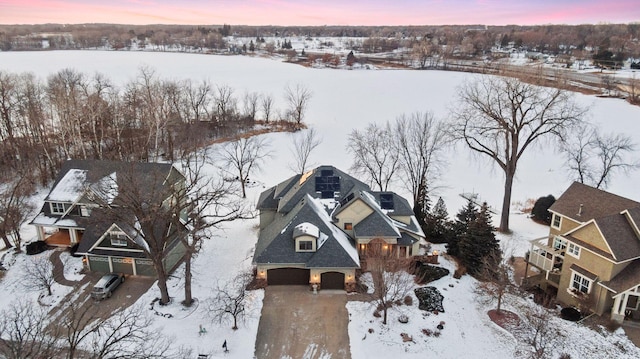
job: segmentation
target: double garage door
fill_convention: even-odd
[[[152,262],[146,259],[139,259],[115,257],[89,256],[89,262],[90,270],[96,272],[101,272],[106,273],[111,272],[132,275],[155,276],[155,271]]]
[[[267,277],[268,285],[309,285],[310,281],[310,269],[294,268],[278,268],[268,270]],[[321,274],[321,289],[344,289],[344,273],[334,272],[326,272]]]

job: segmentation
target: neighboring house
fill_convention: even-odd
[[[527,279],[530,284],[538,284],[549,291],[557,293],[557,300],[567,305],[586,305],[599,315],[610,312],[612,320],[623,322],[625,317],[639,319],[640,287],[640,203],[576,182],[567,189],[549,209],[553,216],[549,236],[541,239],[533,240],[528,262],[541,270],[541,274]]]
[[[375,249],[397,257],[407,257],[419,254],[420,245],[427,242],[408,202],[393,192],[375,192],[367,185],[331,166],[321,166],[302,175],[296,175],[260,194],[257,207],[260,212],[260,232],[253,260],[257,267],[257,276],[262,285],[291,284],[310,285],[318,288],[355,290],[356,270],[365,265],[367,253]]]
[[[184,176],[170,164],[84,160],[70,160],[65,162],[47,197],[41,210],[31,223],[36,227],[39,239],[53,246],[69,247],[77,245],[76,254],[84,256],[83,263],[88,270],[99,272],[115,272],[136,275],[155,276],[155,271],[151,261],[147,257],[148,245],[132,227],[131,222],[109,221],[101,214],[100,205],[119,206],[126,212],[126,204],[120,200],[119,190],[132,187],[131,183],[121,184],[128,176],[134,176],[141,180],[136,183],[141,193],[149,193],[149,188],[160,188],[178,185],[184,182]],[[180,239],[184,232],[184,227],[170,226],[170,240],[165,251],[165,266],[169,271],[175,268],[185,254],[185,248]]]

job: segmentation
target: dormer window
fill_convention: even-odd
[[[301,240],[299,241],[298,242],[298,250],[301,251],[312,251],[313,249],[313,241]]]
[[[124,233],[120,232],[111,232],[110,234],[109,232],[110,241],[112,246],[124,247],[127,246],[127,237]]]
[[[295,246],[296,252],[315,252],[321,244],[318,243],[318,239],[320,235],[319,229],[314,225],[310,223],[306,222],[300,224],[295,227],[293,233],[293,237],[295,242]]]
[[[65,207],[64,203],[56,202],[50,202],[50,209],[52,214],[64,214],[65,212]]]

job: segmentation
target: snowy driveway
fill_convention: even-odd
[[[265,359],[296,358],[311,359],[351,359],[349,344],[348,329],[349,316],[345,306],[347,297],[344,291],[326,290],[315,295],[305,286],[271,286],[266,288],[256,342],[256,359]]]

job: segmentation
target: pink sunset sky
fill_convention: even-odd
[[[640,4],[637,0],[428,0],[238,0],[16,0],[0,0],[0,24],[79,23],[164,24],[207,24],[266,25],[409,25],[480,24],[495,25],[514,24],[521,25],[544,24],[628,23],[640,21]]]

